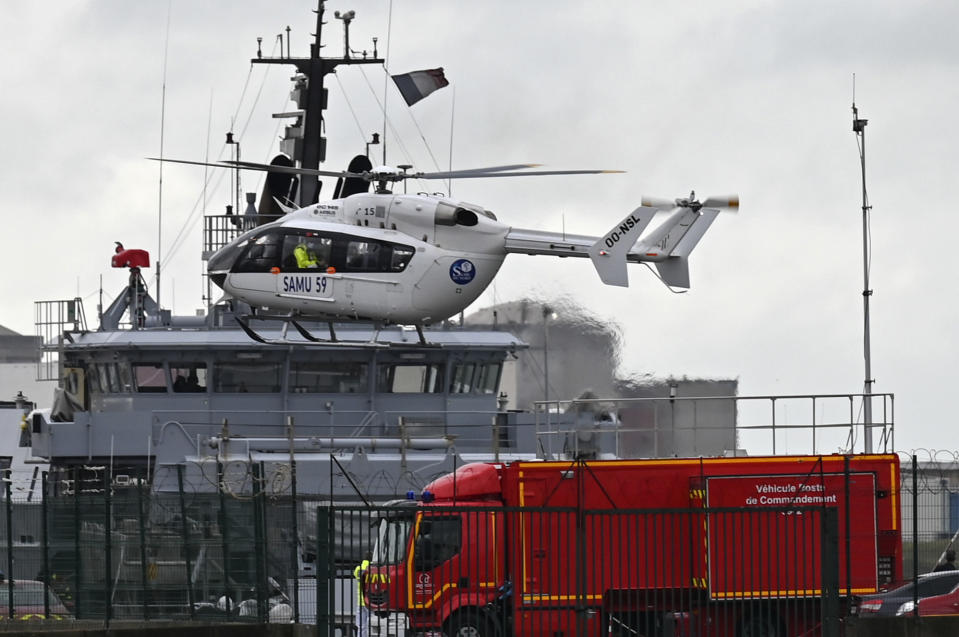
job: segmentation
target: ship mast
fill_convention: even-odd
[[[349,26],[355,15],[353,11],[338,12],[334,15],[344,23],[345,34],[343,56],[335,59],[320,56],[322,47],[321,39],[324,22],[325,0],[318,0],[315,40],[310,47],[310,56],[306,58],[295,58],[290,56],[289,28],[287,28],[287,48],[285,56],[281,46],[280,57],[264,57],[259,49],[256,57],[250,61],[255,64],[293,64],[303,77],[292,95],[300,110],[289,113],[278,114],[274,117],[297,117],[296,123],[288,128],[281,149],[302,168],[317,170],[325,159],[326,151],[326,139],[323,135],[323,111],[327,108],[328,90],[324,88],[324,78],[338,66],[360,64],[382,64],[385,60],[378,58],[375,38],[372,57],[367,57],[367,51],[360,52],[360,57],[354,57],[349,45]],[[301,175],[296,201],[300,207],[318,202],[321,184],[317,175]]]

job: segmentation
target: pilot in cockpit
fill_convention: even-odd
[[[302,240],[294,249],[294,254],[297,263],[297,267],[301,269],[316,268],[321,267],[318,259],[313,242],[309,242]]]

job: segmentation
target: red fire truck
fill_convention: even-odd
[[[836,455],[558,462],[472,463],[429,484],[418,501],[390,508],[379,522],[375,551],[364,589],[372,611],[406,613],[412,631],[478,637],[513,635],[719,635],[783,637],[818,631],[826,601],[874,592],[901,577],[899,463],[896,455]]]

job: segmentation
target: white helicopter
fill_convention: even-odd
[[[207,264],[210,277],[226,294],[255,308],[288,313],[283,318],[350,319],[421,326],[447,319],[468,307],[493,280],[508,253],[590,258],[604,284],[628,287],[627,263],[652,262],[666,285],[689,288],[688,257],[721,210],[738,209],[738,196],[710,197],[701,202],[691,196],[674,200],[647,199],[604,235],[594,237],[511,227],[481,206],[430,194],[393,194],[388,185],[407,179],[438,179],[609,173],[605,170],[529,171],[537,164],[523,164],[457,171],[420,173],[383,166],[360,172],[325,171],[236,161],[211,163],[165,159],[169,162],[336,177],[365,182],[361,192],[287,211],[281,218],[249,230],[212,255]],[[640,237],[658,211],[669,212],[661,224],[644,236]],[[366,192],[368,182],[376,183],[375,193]]]

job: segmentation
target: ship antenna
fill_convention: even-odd
[[[383,107],[383,112],[384,122],[383,120],[382,149],[383,165],[386,165],[387,115],[387,100],[389,92],[388,87],[390,76],[388,71],[384,76]],[[384,56],[384,60],[390,60],[390,51],[392,27],[392,22],[393,2],[390,0],[389,4],[386,45],[386,51]],[[383,67],[386,68],[386,62]]]
[[[164,50],[161,91],[161,111],[160,134],[159,166],[158,191],[158,220],[156,274],[156,300],[157,308],[161,307],[161,267],[162,245],[162,216],[163,172],[165,123],[165,104],[167,69],[168,52],[172,6],[172,0],[168,1],[168,6],[166,32]]]
[[[864,133],[868,120],[859,118],[858,110],[855,103],[855,73],[853,79],[853,130],[856,135],[860,158],[862,179],[862,198],[863,262],[864,285],[862,294],[863,298],[864,320],[864,354],[865,374],[863,403],[864,453],[873,453],[872,429],[872,391],[874,380],[871,373],[870,301],[873,292],[870,288],[871,246],[870,209],[866,186],[865,155],[865,138]]]

